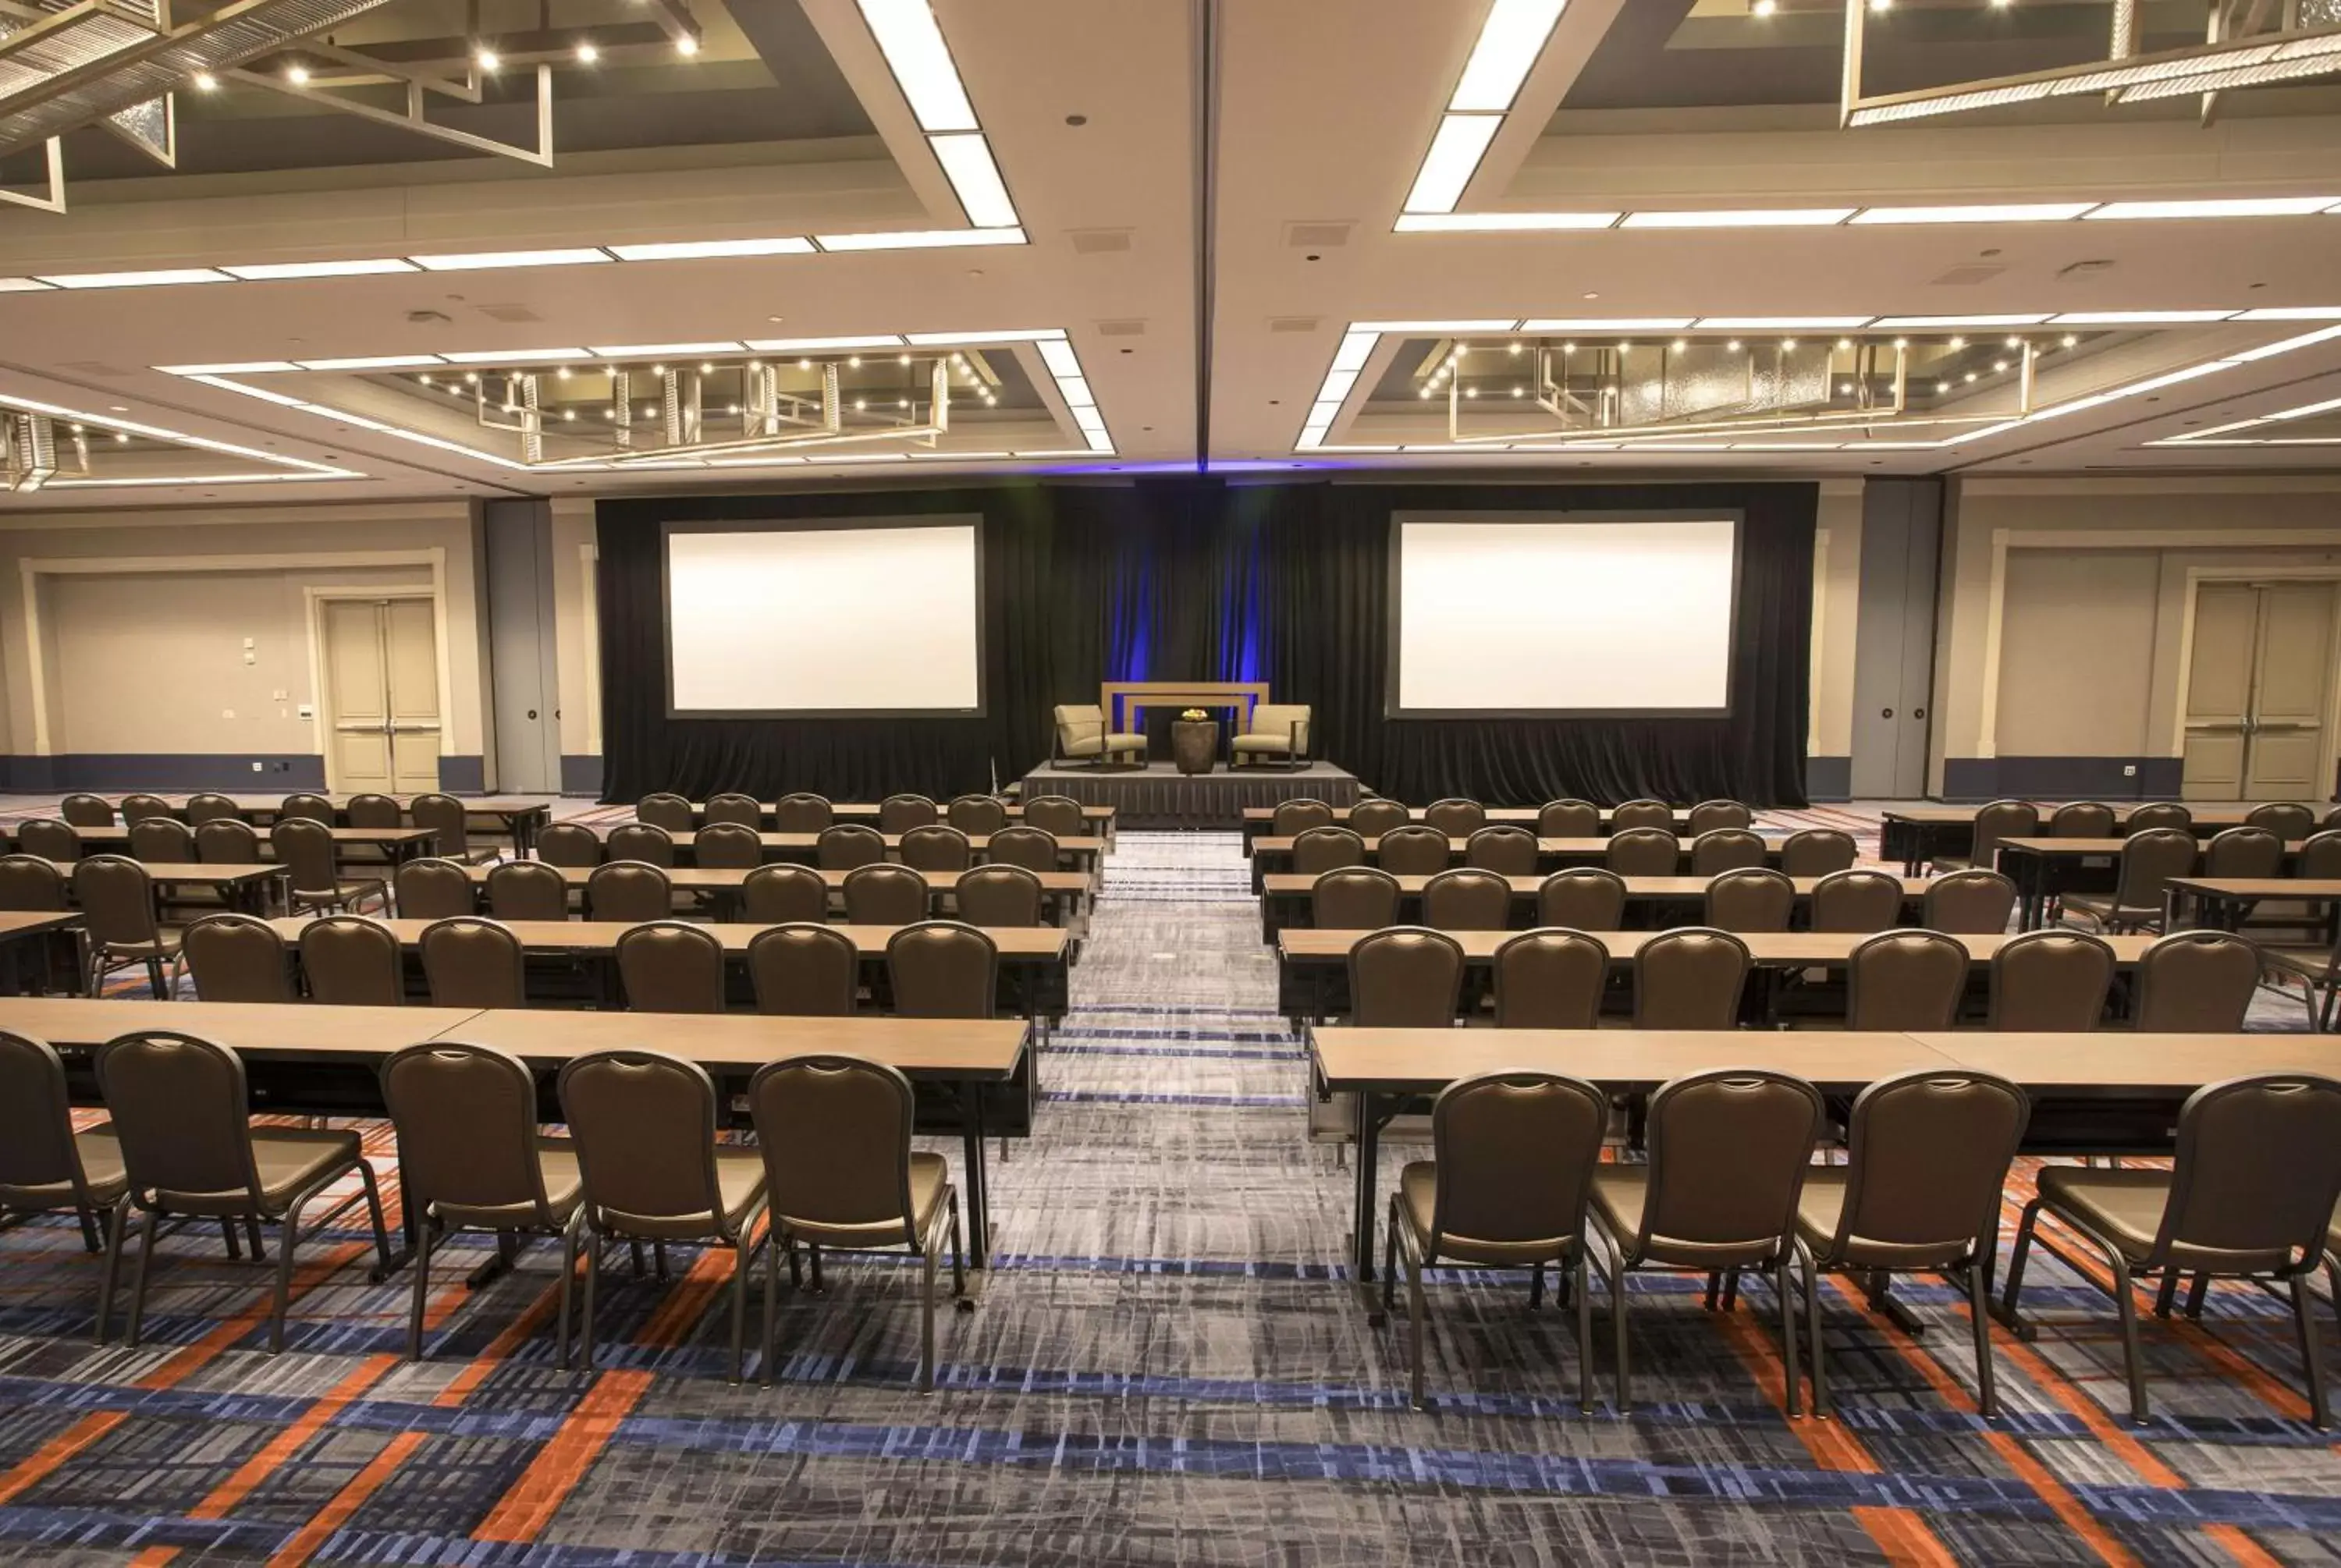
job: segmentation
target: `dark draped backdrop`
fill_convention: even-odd
[[[598,505],[605,799],[623,802],[662,789],[698,798],[726,789],[771,797],[798,788],[862,800],[903,789],[941,796],[1010,783],[1049,756],[1053,705],[1093,701],[1102,680],[1267,680],[1276,699],[1313,708],[1312,750],[1384,794],[1418,803],[1452,793],[1511,805],[1576,794],[1609,803],[1643,794],[1679,801],[1722,796],[1774,807],[1803,804],[1816,486],[1808,483],[1599,484],[1243,482],[1182,477],[1118,483],[1052,481],[955,489],[609,500]],[[1399,719],[1388,717],[1390,522],[1394,512],[1683,511],[1708,507],[1744,513],[1730,716],[1719,719]],[[978,513],[983,524],[987,708],[983,717],[905,719],[679,719],[667,717],[660,525],[664,521],[899,516]]]

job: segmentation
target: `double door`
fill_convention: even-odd
[[[2208,800],[2318,799],[2334,789],[2328,731],[2336,584],[2329,581],[2202,583],[2197,592],[2185,726],[2182,796]]]
[[[331,787],[340,791],[405,795],[439,789],[442,723],[434,607],[429,597],[323,599],[318,607],[324,644],[328,772]]]

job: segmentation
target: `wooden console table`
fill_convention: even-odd
[[[1125,709],[1130,712],[1165,706],[1236,709],[1239,716],[1230,732],[1237,735],[1250,732],[1253,709],[1270,700],[1270,684],[1265,682],[1121,681],[1101,683],[1101,705],[1106,711],[1109,731],[1121,732],[1134,728],[1134,721],[1125,723]]]

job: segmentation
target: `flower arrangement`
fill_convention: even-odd
[[[1208,716],[1204,710],[1198,708],[1190,708],[1186,710],[1180,715],[1183,720],[1193,721],[1205,719]]]

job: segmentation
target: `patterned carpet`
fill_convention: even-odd
[[[1827,1327],[1839,1419],[1790,1422],[1780,1414],[1772,1298],[1756,1284],[1730,1314],[1703,1312],[1692,1280],[1636,1278],[1636,1412],[1579,1416],[1569,1315],[1528,1305],[1519,1276],[1433,1275],[1428,1413],[1406,1409],[1402,1328],[1371,1329],[1344,1285],[1349,1173],[1300,1140],[1306,1060],[1273,1013],[1274,978],[1234,835],[1122,835],[1075,981],[1076,1010],[1046,1055],[1041,1134],[992,1167],[1000,1265],[981,1308],[939,1325],[940,1392],[918,1396],[913,1271],[869,1260],[834,1265],[824,1295],[782,1294],[774,1390],[723,1382],[727,1255],[678,1252],[675,1285],[606,1274],[601,1372],[562,1374],[552,1358],[553,1252],[541,1245],[477,1294],[445,1266],[431,1306],[433,1359],[400,1360],[408,1277],[369,1286],[358,1233],[340,1230],[304,1254],[286,1355],[264,1355],[264,1275],[193,1231],[165,1245],[142,1350],[88,1345],[96,1270],[69,1221],[0,1234],[0,1554],[47,1563],[299,1562],[500,1564],[1303,1564],[2341,1563],[2341,1452],[2307,1426],[2287,1316],[2256,1289],[2216,1290],[2200,1325],[2147,1323],[2157,1421],[2128,1427],[2110,1305],[2053,1262],[2037,1268],[2027,1301],[2047,1319],[2037,1345],[1998,1337],[2003,1421],[1979,1424],[1963,1308],[1938,1284],[1899,1287],[1929,1330],[1914,1341],[1838,1291]]]

